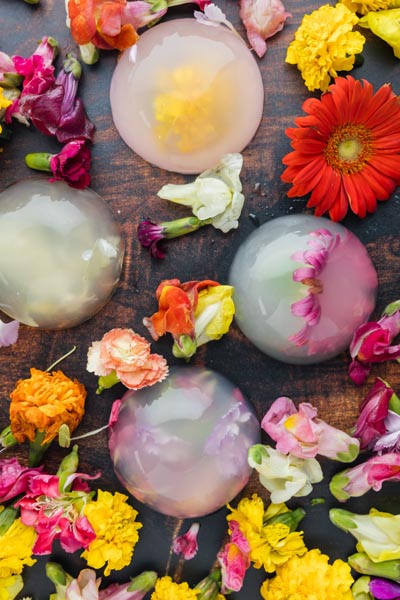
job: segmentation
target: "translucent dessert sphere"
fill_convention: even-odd
[[[144,32],[135,46],[123,53],[118,62],[111,81],[110,97],[113,120],[121,137],[131,149],[148,162],[169,171],[195,174],[214,166],[225,153],[241,152],[255,134],[262,116],[264,95],[262,78],[256,62],[243,40],[225,27],[206,26],[193,19],[175,19],[157,25]]]
[[[99,195],[89,189],[77,190],[60,181],[50,183],[46,180],[37,179],[22,181],[10,186],[0,193],[0,309],[9,316],[27,325],[48,329],[61,329],[77,325],[91,317],[105,305],[118,283],[123,262],[124,246],[119,225],[110,208]]]
[[[260,426],[252,408],[239,389],[221,375],[206,368],[177,366],[171,368],[170,374],[166,380],[153,386],[136,391],[128,391],[123,397],[117,419],[110,428],[109,448],[115,471],[121,482],[134,497],[161,513],[180,518],[192,518],[212,513],[234,498],[247,483],[251,471],[247,460],[248,448],[260,440]]]
[[[266,223],[250,235],[237,251],[230,269],[229,282],[235,288],[234,299],[236,309],[235,320],[241,330],[257,347],[268,355],[284,362],[298,364],[316,363],[331,358],[347,348],[357,327],[367,320],[374,309],[378,282],[376,272],[365,248],[356,236],[345,227],[327,219],[304,215],[278,217]]]

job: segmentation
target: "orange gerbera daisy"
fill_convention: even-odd
[[[12,433],[19,444],[27,440],[34,442],[37,432],[43,433],[42,445],[49,443],[57,436],[61,425],[66,424],[69,428],[70,432],[74,431],[81,421],[84,414],[86,391],[83,385],[76,380],[71,380],[61,371],[55,371],[51,373],[31,368],[31,378],[19,380],[11,395],[10,414],[10,424]]]
[[[357,81],[351,76],[337,78],[320,99],[307,99],[302,107],[307,114],[294,120],[298,128],[288,128],[286,132],[294,150],[283,158],[283,162],[287,167],[281,177],[284,182],[293,183],[287,195],[291,197],[303,196],[311,192],[307,207],[315,208],[315,215],[320,216],[327,211],[334,222],[344,218],[349,208],[361,218],[377,209],[377,200],[387,200],[400,182],[400,102],[389,84],[385,84],[375,93],[372,85],[367,80]]]

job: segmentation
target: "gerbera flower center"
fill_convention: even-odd
[[[371,131],[362,124],[345,124],[337,127],[329,139],[324,153],[327,162],[336,170],[346,174],[356,173],[362,170],[370,158],[372,153],[372,138]]]

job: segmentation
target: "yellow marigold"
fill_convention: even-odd
[[[23,524],[18,517],[11,525],[5,533],[0,537],[0,578],[8,578],[14,575],[20,575],[25,565],[31,566],[37,561],[32,556],[32,549],[37,536],[34,528]]]
[[[371,11],[376,11],[388,9],[396,4],[395,0],[362,0],[358,1],[346,0],[338,0],[343,4],[351,11],[359,14],[364,15]]]
[[[28,379],[19,380],[14,390],[10,395],[11,399],[10,410],[10,420],[11,430],[17,441],[22,444],[25,440],[34,441],[37,431],[46,432],[41,444],[49,443],[57,436],[61,425],[66,424],[72,433],[80,423],[84,414],[86,391],[83,385],[75,379],[71,381],[61,370],[50,373],[31,368],[30,372],[32,376]]]
[[[323,554],[317,549],[313,549],[301,557],[294,556],[284,564],[277,568],[275,577],[268,579],[263,583],[260,591],[262,596],[266,600],[286,600],[290,599],[301,600],[308,600],[312,598],[320,600],[352,600],[353,596],[350,588],[354,580],[351,575],[349,565],[340,559],[336,560],[331,566],[328,562],[329,557]]]
[[[23,589],[24,583],[22,577],[18,575],[0,578],[0,600],[13,600],[19,593]]]
[[[186,582],[180,583],[180,584],[173,582],[172,578],[168,576],[164,576],[164,577],[157,579],[154,592],[152,594],[150,600],[195,600],[200,592],[199,590],[192,590]]]
[[[106,564],[104,575],[109,575],[112,570],[118,570],[130,564],[134,548],[139,538],[138,531],[143,525],[135,520],[139,513],[127,503],[127,496],[117,492],[113,494],[98,489],[97,500],[87,503],[84,510],[85,515],[89,521],[96,535],[95,539],[81,555],[87,562],[89,566],[97,569],[101,568]]]
[[[310,14],[304,16],[301,24],[296,32],[294,41],[288,47],[286,58],[286,62],[296,65],[304,80],[306,87],[311,91],[319,89],[323,91],[327,90],[332,77],[336,77],[339,71],[349,71],[354,67],[355,55],[362,52],[365,38],[361,33],[352,31],[353,27],[358,21],[358,17],[343,4],[339,3],[334,7],[329,5],[324,5]]]
[[[264,525],[264,518],[267,513],[264,509],[263,501],[257,494],[253,494],[252,498],[243,498],[235,509],[227,505],[231,512],[227,517],[228,522],[233,520],[238,523],[241,532],[249,543],[250,549],[249,557],[256,568],[264,567],[265,571],[271,573],[275,571],[277,566],[283,564],[295,555],[301,555],[308,552],[303,540],[303,532],[290,532],[290,528],[286,524],[277,522],[272,524]],[[286,506],[284,505],[278,512],[287,512]]]

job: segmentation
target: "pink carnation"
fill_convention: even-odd
[[[248,39],[252,47],[260,58],[265,54],[267,47],[265,40],[271,37],[283,29],[286,19],[292,16],[291,13],[286,12],[281,0],[240,0],[240,16],[246,29]]]
[[[88,352],[87,370],[99,376],[107,376],[114,372],[123,385],[129,389],[140,389],[154,384],[163,380],[168,375],[168,366],[166,361],[162,356],[150,353],[150,344],[141,336],[130,329],[115,328],[106,333],[100,341],[93,342]]]

